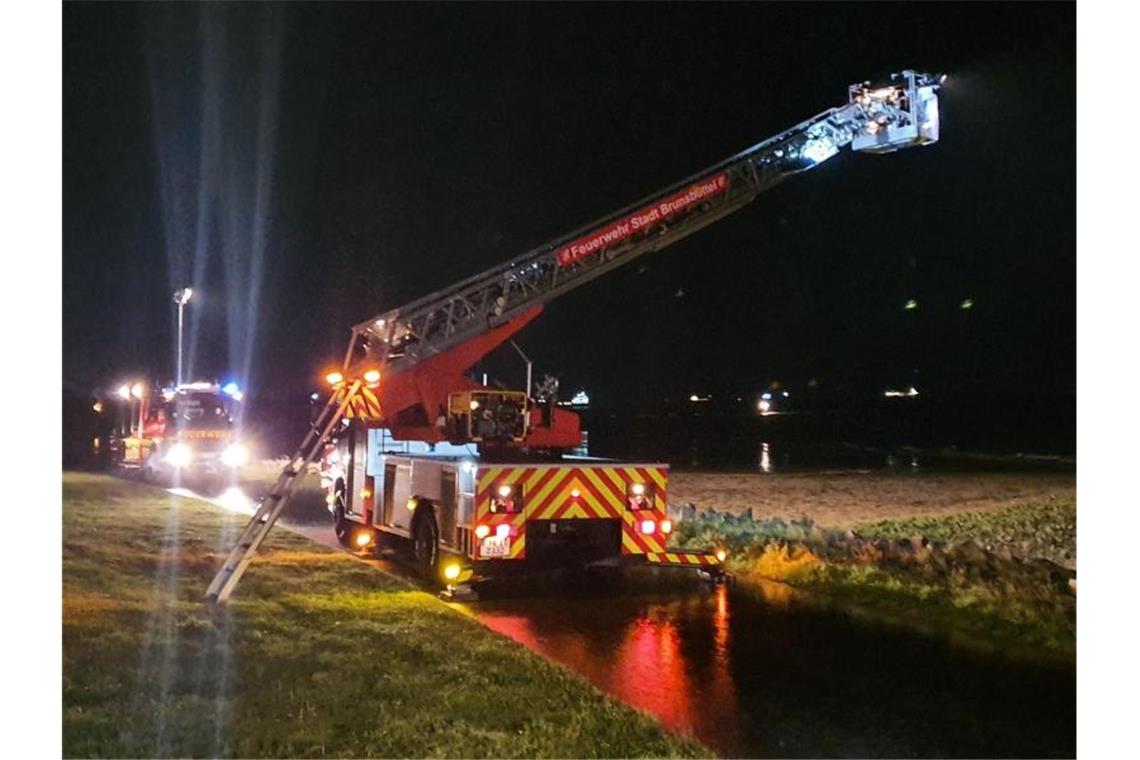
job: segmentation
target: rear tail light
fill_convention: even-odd
[[[493,487],[490,509],[491,514],[512,513],[522,512],[523,503],[522,484],[518,483],[510,484],[502,483]]]
[[[646,483],[633,483],[628,486],[627,493],[627,505],[629,509],[635,511],[652,509],[654,502],[654,485]]]
[[[511,525],[504,523],[498,525],[496,529],[496,537],[503,538],[510,535],[511,531]]]
[[[476,526],[474,532],[476,537],[480,539],[486,538],[490,533],[490,527],[484,524]]]
[[[649,535],[654,533],[656,529],[656,523],[652,520],[645,520],[641,522],[640,528],[643,534]]]
[[[672,527],[670,520],[663,520],[660,524],[660,529],[663,534],[667,534],[671,533]]]

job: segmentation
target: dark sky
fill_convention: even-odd
[[[951,73],[942,97],[942,141],[933,147],[883,157],[843,154],[690,238],[558,300],[520,338],[541,371],[610,399],[762,387],[775,377],[792,386],[814,379],[824,388],[880,388],[914,381],[935,393],[1063,395],[1075,389],[1075,5],[1063,4],[448,5],[333,4],[147,5],[67,3],[64,8],[64,387],[89,390],[138,372],[167,378],[173,375],[174,287],[193,281],[201,296],[190,306],[196,374],[243,377],[257,391],[301,389],[342,354],[350,325],[501,261],[635,200],[846,99],[846,84],[910,67]],[[507,353],[497,365],[521,372]]]

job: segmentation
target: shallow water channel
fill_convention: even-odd
[[[692,734],[723,755],[757,757],[836,756],[1075,756],[1075,667],[1018,661],[959,646],[938,638],[862,620],[803,597],[782,585],[710,587],[694,584],[653,593],[598,588],[548,591],[468,604],[468,610],[492,628],[579,673],[600,688],[657,717],[670,730]]]

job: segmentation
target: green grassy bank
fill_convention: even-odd
[[[352,559],[279,529],[270,537],[230,604],[212,619],[203,603],[203,591],[247,518],[146,486],[95,475],[63,475],[63,752],[65,756],[354,756],[544,757],[701,756],[711,752],[696,742],[671,736],[654,722],[442,603]]]
[[[754,520],[710,513],[681,524],[675,538],[681,546],[724,545],[730,550],[729,569],[741,579],[763,578],[818,592],[861,613],[972,643],[1017,653],[1069,659],[1075,656],[1076,638],[1076,506],[1071,500],[1019,504],[1001,510],[926,518],[910,518],[861,524],[846,532],[822,529],[807,518],[798,521]]]

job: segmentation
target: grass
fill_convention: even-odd
[[[881,521],[857,525],[853,534],[819,529],[806,517],[800,521],[717,519],[682,522],[676,536],[681,545],[725,544],[730,550],[729,568],[741,578],[760,577],[821,593],[857,612],[985,647],[1065,659],[1075,657],[1076,597],[1068,582],[1071,574],[1060,565],[1075,561],[1076,504],[1072,500],[1019,504],[997,511]]]
[[[229,605],[212,618],[203,603],[202,593],[246,518],[142,485],[99,476],[68,473],[63,477],[63,751],[65,756],[168,756],[319,757],[372,756],[521,757],[708,756],[710,751],[695,741],[665,733],[654,720],[617,702],[567,672],[494,633],[429,594],[411,588],[352,559],[279,529],[266,543]]]
[[[965,513],[933,518],[917,518],[871,522],[857,525],[855,531],[867,537],[900,539],[920,535],[932,541],[951,543],[975,539],[991,550],[1002,546],[1018,556],[1029,558],[1043,558],[1061,564],[1076,562],[1076,501],[1062,499],[1048,502],[1033,502],[1021,504],[995,512]]]

